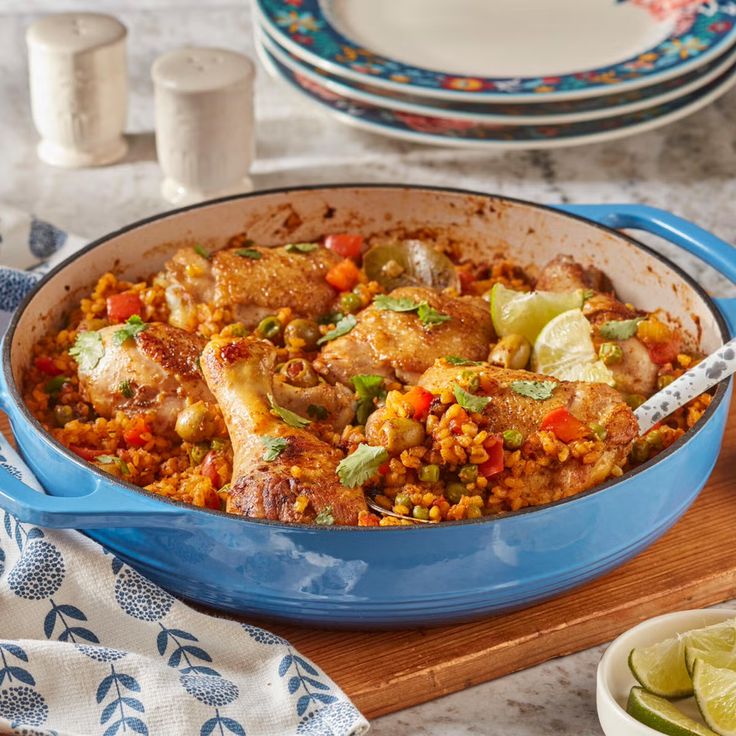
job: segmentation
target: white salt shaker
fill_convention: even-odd
[[[253,85],[255,66],[249,58],[235,52],[213,48],[182,48],[159,57],[151,68],[155,89],[156,145],[159,162],[165,175],[161,191],[164,199],[177,204],[188,204],[214,197],[250,191],[253,187],[248,174],[253,158]]]
[[[74,12],[47,16],[31,25],[26,32],[29,55],[31,102],[34,123],[42,139],[37,148],[38,156],[49,164],[65,167],[82,167],[109,164],[123,157],[127,151],[127,144],[123,136],[127,113],[127,93],[128,85],[125,41],[127,33],[125,26],[112,16],[96,13]]]

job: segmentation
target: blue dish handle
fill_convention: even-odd
[[[696,256],[736,285],[736,248],[695,224],[678,216],[661,209],[645,205],[619,204],[567,204],[555,206],[562,211],[585,218],[615,229],[633,229],[642,230],[658,236]],[[736,335],[736,299],[715,299],[728,322],[732,335]]]

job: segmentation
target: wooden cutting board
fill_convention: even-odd
[[[736,526],[736,408],[732,407],[721,456],[711,479],[691,509],[665,536],[634,560],[602,578],[554,600],[515,613],[489,617],[472,623],[431,629],[371,633],[317,630],[267,621],[257,622],[286,638],[329,673],[368,718],[380,716],[564,655],[606,642],[643,619],[668,611],[706,606],[736,597],[736,550],[733,537]],[[7,419],[0,413],[0,430],[8,432]]]

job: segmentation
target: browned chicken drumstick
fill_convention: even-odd
[[[349,333],[326,344],[316,364],[335,380],[348,384],[352,376],[359,374],[375,374],[413,384],[437,358],[447,355],[459,355],[472,360],[485,359],[493,333],[492,325],[487,303],[479,297],[451,296],[430,289],[417,287],[402,287],[391,292],[389,296],[393,302],[419,305],[424,303],[441,315],[434,323],[431,316],[423,321],[420,310],[394,311],[375,302],[357,315],[357,324]]]
[[[233,319],[244,323],[247,328],[255,327],[262,318],[287,305],[299,316],[314,318],[332,311],[337,294],[325,279],[326,272],[341,259],[331,251],[321,247],[303,251],[296,246],[274,247],[250,246],[246,248],[224,249],[208,254],[201,249],[185,248],[177,252],[159,278],[166,287],[166,298],[171,311],[170,322],[176,326],[191,330],[197,327],[196,304],[206,303],[232,310]]]
[[[205,380],[218,401],[227,425],[234,452],[232,484],[226,511],[251,517],[292,522],[313,522],[320,514],[329,515],[335,524],[356,525],[361,511],[367,511],[362,488],[347,488],[340,483],[335,469],[342,458],[341,452],[297,425],[304,422],[274,406],[272,378],[277,358],[276,349],[269,342],[252,338],[235,339],[215,338],[206,345],[201,360]]]

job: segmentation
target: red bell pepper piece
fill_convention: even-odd
[[[106,450],[101,450],[70,444],[69,449],[81,458],[89,462],[93,461],[98,456],[106,454]]]
[[[341,292],[349,291],[358,284],[360,277],[359,269],[353,261],[349,259],[345,259],[334,266],[326,273],[325,278],[328,283],[336,289]]]
[[[488,460],[478,465],[478,473],[482,476],[488,478],[500,472],[504,469],[504,462],[503,439],[501,435],[491,435],[484,443],[484,448],[489,456]]]
[[[138,447],[142,447],[146,444],[148,440],[142,437],[143,434],[150,433],[150,428],[142,418],[137,417],[130,426],[123,431],[123,438],[128,446]]]
[[[200,472],[201,475],[210,479],[213,487],[217,490],[221,487],[222,484],[215,463],[218,453],[215,451],[209,451],[203,460]]]
[[[554,432],[557,438],[567,443],[572,441],[581,439],[589,435],[591,431],[587,425],[572,415],[566,407],[558,407],[547,414],[541,422],[540,429]]]
[[[123,292],[108,297],[106,301],[108,319],[113,323],[121,323],[127,321],[131,316],[136,315],[140,316],[143,310],[143,305],[138,295],[132,292]]]
[[[44,374],[54,377],[62,374],[63,370],[58,368],[52,359],[47,356],[40,356],[35,359],[34,366]]]
[[[363,236],[358,234],[335,234],[326,236],[325,241],[325,247],[333,251],[344,258],[350,258],[357,259],[361,254],[363,243]]]
[[[412,408],[412,417],[417,420],[422,421],[428,416],[430,406],[434,397],[432,393],[419,386],[414,386],[406,393],[404,398],[408,401]]]

